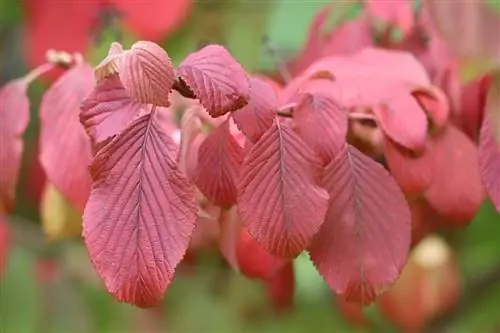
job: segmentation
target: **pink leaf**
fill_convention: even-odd
[[[479,159],[480,169],[483,183],[490,198],[499,213],[500,211],[500,145],[495,140],[493,133],[491,116],[489,116],[484,119],[480,134]]]
[[[406,195],[411,196],[417,196],[422,194],[432,183],[434,175],[433,155],[427,151],[432,148],[432,143],[428,140],[426,148],[427,149],[417,155],[412,155],[412,152],[405,149],[387,138],[384,141],[384,150],[385,158],[391,174],[397,182]]]
[[[328,196],[325,190],[318,186],[316,176],[321,165],[319,159],[312,151],[288,125],[281,124],[277,120],[251,149],[250,153],[246,157],[240,175],[240,182],[238,188],[238,208],[247,231],[263,246],[265,250],[276,256],[293,258],[308,246],[323,222],[328,202]]]
[[[207,111],[214,117],[218,117],[230,112],[238,109],[246,105],[250,97],[250,86],[245,72],[241,65],[235,60],[225,48],[219,45],[208,45],[202,49],[189,55],[179,66],[178,70],[181,77],[190,87]]]
[[[29,101],[27,95],[27,82],[21,78],[10,82],[0,89],[0,164],[1,168],[0,177],[0,213],[10,212],[14,207],[14,201],[21,163],[22,154],[24,145],[22,137],[28,125],[30,117],[29,110]]]
[[[93,69],[88,64],[84,63],[74,67],[61,76],[44,94],[40,107],[41,126],[40,131],[40,161],[49,180],[68,200],[78,211],[83,211],[90,192],[91,179],[88,169],[92,156],[90,139],[79,121],[80,106],[82,101],[92,90],[94,84]]]
[[[199,189],[209,200],[215,204],[226,208],[231,206],[236,203],[237,192],[236,188],[239,176],[240,168],[243,162],[244,154],[243,148],[239,146],[235,139],[229,130],[229,121],[227,120],[208,135],[199,147],[197,169],[194,180]]]
[[[413,96],[404,94],[400,95],[396,95],[392,98],[386,100],[382,105],[372,108],[384,133],[397,143],[411,150],[418,150],[424,147],[427,137],[428,124],[426,115],[419,104]]]
[[[378,0],[366,0],[367,11],[375,18],[386,22],[397,27],[402,30],[403,34],[408,34],[413,28],[415,23],[412,5],[413,5],[411,0],[400,0],[396,1]]]
[[[328,165],[325,172],[324,183],[330,195],[330,202],[325,221],[309,248],[310,256],[321,275],[335,292],[344,296],[345,300],[367,304],[373,302],[378,294],[395,282],[406,262],[411,238],[411,217],[409,207],[402,192],[386,170],[379,164],[349,145],[337,158]]]
[[[139,115],[143,106],[130,98],[123,86],[118,75],[114,74],[103,79],[98,82],[94,89],[82,104],[80,116],[80,120],[95,144],[99,144],[118,134],[132,121]]]
[[[174,82],[174,72],[170,58],[166,52],[158,45],[152,42],[144,41],[139,41],[132,45],[131,49],[123,53],[121,57],[120,69],[120,77],[126,89],[131,97],[141,103],[150,104],[167,107],[170,105],[169,98],[170,92]]]
[[[450,108],[448,100],[446,96],[442,90],[434,86],[429,89],[418,89],[412,92],[412,94],[420,105],[422,109],[426,112],[427,117],[429,118],[433,125],[440,129],[445,126],[449,118]]]
[[[348,123],[347,120],[347,110],[340,105],[333,94],[335,87],[331,81],[322,79],[307,82],[301,89],[301,98],[298,106],[294,109],[293,116],[296,122],[297,131],[303,140],[315,151],[325,164],[332,160],[341,150],[345,143],[346,139]]]
[[[435,210],[457,226],[464,226],[470,222],[474,217],[479,209],[485,198],[485,192],[481,180],[479,166],[477,149],[473,142],[462,132],[450,125],[433,138],[433,148],[427,149],[426,154],[430,154],[428,158],[432,160],[433,164],[434,175],[432,184],[425,194],[425,196],[429,203]]]
[[[84,213],[83,234],[94,267],[103,280],[108,291],[121,301],[134,304],[141,307],[151,307],[158,304],[168,286],[172,281],[175,269],[183,257],[188,247],[190,238],[193,233],[197,214],[193,190],[175,162],[177,149],[171,138],[163,132],[152,112],[138,118],[113,140],[99,151],[90,167],[93,181],[91,194]]]
[[[277,95],[270,83],[255,77],[249,78],[250,86],[250,94],[249,103],[242,108],[233,112],[232,115],[234,121],[238,127],[252,142],[256,142],[271,125],[276,114],[277,104]]]

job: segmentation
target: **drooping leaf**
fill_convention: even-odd
[[[366,0],[366,6],[368,13],[376,19],[384,21],[400,29],[404,35],[408,34],[413,28],[415,23],[414,20],[415,15],[413,11],[413,5],[411,0],[390,1],[380,0]]]
[[[433,87],[430,89],[418,89],[412,92],[412,94],[425,112],[428,118],[429,118],[433,125],[440,129],[445,126],[449,118],[450,106],[447,98],[443,91],[437,87]]]
[[[158,41],[169,36],[187,19],[193,4],[193,0],[170,0],[167,2],[160,0],[137,1],[123,0],[113,0],[113,3],[121,13],[126,26],[143,39]]]
[[[219,219],[219,246],[220,252],[233,270],[239,271],[239,266],[238,257],[236,249],[242,229],[242,222],[236,206],[234,206],[229,209],[222,210]]]
[[[323,222],[328,202],[328,196],[325,190],[317,185],[317,177],[321,164],[318,158],[313,152],[288,125],[275,121],[245,157],[244,163],[240,175],[240,180],[238,188],[238,208],[247,231],[263,246],[265,250],[276,256],[293,258],[308,246]]]
[[[149,104],[166,107],[170,106],[169,95],[174,82],[174,72],[170,58],[167,53],[158,45],[152,42],[144,41],[139,41],[132,45],[131,49],[124,52],[121,57],[120,69],[120,78],[125,88],[131,97],[140,103]]]
[[[392,175],[406,195],[411,196],[417,196],[423,193],[431,184],[435,173],[432,153],[428,152],[429,147],[433,143],[427,142],[426,150],[416,155],[402,147],[388,138],[384,139],[384,153],[387,164]]]
[[[95,144],[100,144],[118,134],[132,121],[138,116],[143,108],[143,105],[133,100],[127,93],[122,84],[118,75],[114,74],[103,79],[98,82],[91,93],[82,103],[80,116],[80,120],[89,135]]]
[[[249,278],[268,279],[280,271],[290,260],[278,257],[272,255],[264,249],[262,247],[256,240],[251,237],[245,229],[241,229],[236,245],[236,253],[240,272]]]
[[[478,159],[478,152],[476,147],[470,139],[462,132],[450,124],[440,133],[433,138],[432,147],[426,149],[427,158],[432,159],[434,175],[432,184],[426,192],[425,197],[434,209],[452,223],[458,226],[465,226],[474,218],[485,198],[485,191],[482,184]]]
[[[22,155],[24,145],[22,137],[27,127],[30,118],[29,111],[29,101],[27,95],[27,82],[22,79],[17,79],[7,84],[0,89],[0,164],[1,168],[0,177],[0,214],[10,212],[14,207],[14,202]]]
[[[240,130],[245,134],[247,138],[253,142],[256,142],[272,124],[274,118],[276,114],[277,104],[277,95],[271,84],[257,77],[249,77],[250,89],[250,97],[247,105],[242,108],[235,111],[232,114],[234,121]]]
[[[194,179],[197,186],[200,190],[209,200],[217,205],[228,208],[236,203],[237,191],[237,183],[239,179],[240,170],[244,157],[244,149],[236,141],[229,129],[229,119],[222,124],[208,135],[199,147],[197,168]]]
[[[41,219],[43,230],[49,240],[59,240],[65,238],[71,238],[81,236],[82,224],[81,212],[75,209],[73,205],[67,200],[63,194],[58,191],[54,185],[47,183],[42,197],[41,208]]]
[[[411,218],[409,208],[403,194],[388,172],[380,165],[351,146],[346,146],[344,151],[328,165],[325,171],[324,184],[331,196],[325,222],[309,247],[310,257],[320,273],[332,289],[347,300],[367,304],[373,302],[378,294],[391,285],[398,277],[406,261],[411,239]]]
[[[82,102],[92,90],[94,84],[92,67],[84,63],[75,66],[60,77],[45,93],[41,102],[40,109],[41,126],[40,133],[40,161],[49,180],[78,211],[82,212],[89,195],[91,182],[88,167],[91,161],[91,142],[85,130],[79,120],[80,106]]]
[[[225,48],[219,45],[208,45],[202,49],[189,55],[179,66],[178,71],[181,77],[193,91],[207,111],[214,117],[218,117],[235,110],[239,109],[247,104],[250,97],[250,85],[245,72],[241,65],[235,60]]]
[[[293,117],[296,122],[296,129],[301,138],[315,151],[325,164],[332,160],[341,150],[345,144],[348,126],[347,115],[347,110],[341,106],[333,93],[335,86],[331,81],[323,79],[319,79],[310,81],[303,85],[300,94],[300,100],[298,106],[294,108]]]
[[[9,241],[9,230],[6,222],[4,219],[4,215],[3,217],[0,213],[0,279],[2,276],[3,270],[6,264],[8,255]]]
[[[171,281],[176,267],[186,252],[194,227],[197,216],[193,190],[176,163],[177,148],[170,137],[163,132],[152,112],[138,118],[113,140],[99,151],[91,166],[93,185],[83,218],[83,235],[94,267],[105,283],[107,290],[119,300],[143,307],[150,307],[158,304]]]
[[[483,121],[480,135],[479,154],[479,162],[482,180],[489,197],[499,212],[500,212],[500,144],[496,141],[493,133],[492,114],[489,114]],[[500,109],[500,104],[496,106]]]
[[[180,147],[178,160],[182,171],[188,175],[188,179],[195,173],[188,172],[188,167],[192,170],[196,170],[197,161],[198,161],[197,155],[198,149],[196,149],[196,159],[192,158],[193,153],[192,149],[195,141],[202,131],[202,125],[195,109],[193,109],[197,107],[190,107],[184,111],[181,120],[181,130]],[[189,162],[195,162],[194,166]]]

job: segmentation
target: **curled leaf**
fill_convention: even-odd
[[[325,190],[317,185],[317,176],[321,163],[313,152],[288,125],[275,122],[246,155],[240,175],[240,180],[238,188],[238,208],[247,231],[270,253],[276,256],[294,258],[308,246],[323,222],[328,202],[328,196]]]
[[[395,282],[406,262],[411,238],[411,218],[408,205],[402,192],[386,170],[379,164],[352,147],[348,145],[341,154],[326,167],[324,179],[324,185],[330,196],[329,206],[324,223],[308,250],[312,261],[331,288],[347,300],[364,304],[368,304],[374,301],[377,295]]]
[[[177,148],[170,137],[163,131],[154,114],[150,113],[139,117],[114,139],[97,153],[91,166],[93,185],[83,218],[83,235],[92,263],[104,282],[108,291],[121,301],[134,304],[141,307],[150,307],[158,304],[171,281],[176,267],[184,256],[194,229],[197,213],[192,189],[176,162]]]
[[[171,89],[173,85],[175,76],[171,60],[167,53],[158,45],[152,42],[144,41],[139,41],[132,45],[131,49],[127,51],[121,56],[120,77],[124,87],[132,98],[141,103],[148,104],[153,104],[159,106],[168,107],[170,104],[169,98]]]
[[[42,99],[40,107],[41,128],[40,133],[40,161],[49,180],[78,211],[82,212],[89,195],[91,181],[88,166],[91,161],[91,142],[85,130],[79,120],[80,106],[84,98],[91,92],[94,83],[92,69],[88,64],[81,64],[74,67],[65,73],[47,90]]]
[[[22,137],[27,127],[30,118],[29,109],[29,101],[27,95],[27,82],[21,78],[10,82],[0,89],[0,164],[1,168],[0,177],[0,214],[4,214],[11,211],[14,207],[14,202],[22,155],[24,145]]]
[[[250,85],[245,72],[241,65],[235,60],[225,48],[219,45],[208,45],[202,49],[189,55],[179,66],[178,70],[179,74],[192,90],[210,115],[214,117],[218,117],[235,110],[241,108],[247,104],[250,97]]]

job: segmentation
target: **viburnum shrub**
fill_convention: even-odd
[[[406,263],[410,247],[439,226],[464,227],[473,219],[487,194],[500,210],[499,176],[500,160],[494,111],[499,109],[492,71],[463,86],[458,79],[458,60],[432,27],[424,10],[414,19],[412,8],[369,0],[366,13],[325,33],[328,6],[313,21],[303,52],[287,66],[293,79],[282,84],[263,75],[247,73],[222,45],[208,45],[192,53],[174,68],[167,52],[151,41],[138,41],[125,51],[119,43],[112,43],[107,57],[94,69],[80,55],[51,54],[50,61],[24,77],[7,84],[0,92],[1,157],[0,202],[3,214],[12,211],[23,143],[21,137],[29,121],[27,87],[33,79],[59,65],[68,69],[45,93],[40,106],[40,160],[49,181],[79,213],[83,214],[83,237],[91,260],[109,292],[119,300],[145,308],[157,305],[174,277],[175,270],[187,252],[215,239],[228,263],[248,277],[266,281],[269,296],[277,308],[284,308],[292,302],[294,284],[293,259],[305,251],[326,282],[343,300],[368,305],[395,282]],[[404,37],[394,40],[391,31],[399,27]],[[379,20],[387,23],[385,29],[374,29]]]

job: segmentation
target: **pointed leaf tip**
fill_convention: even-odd
[[[113,140],[99,151],[90,167],[93,180],[92,190],[83,216],[83,235],[94,267],[103,280],[108,291],[121,301],[134,304],[140,307],[151,307],[158,304],[173,278],[175,270],[187,250],[190,238],[193,233],[197,215],[193,189],[179,168],[176,161],[177,148],[171,138],[164,132],[152,112],[138,118]]]
[[[225,48],[219,45],[208,45],[200,50],[189,55],[179,66],[178,71],[180,76],[189,86],[212,117],[219,117],[227,113],[243,107],[248,104],[250,96],[250,85],[245,72],[241,65],[237,62]]]
[[[319,159],[313,152],[288,125],[279,123],[276,119],[273,124],[253,147],[245,158],[240,175],[240,180],[238,188],[238,208],[247,231],[271,254],[281,257],[295,257],[308,246],[323,222],[328,202],[328,196],[325,190],[317,185],[317,178],[321,165]]]
[[[324,179],[324,185],[330,196],[329,206],[324,223],[314,239],[309,249],[311,259],[320,273],[332,289],[349,301],[368,304],[374,301],[377,295],[396,280],[406,262],[411,238],[411,217],[409,207],[402,192],[386,170],[379,164],[353,147],[347,145],[341,154],[326,167]]]

